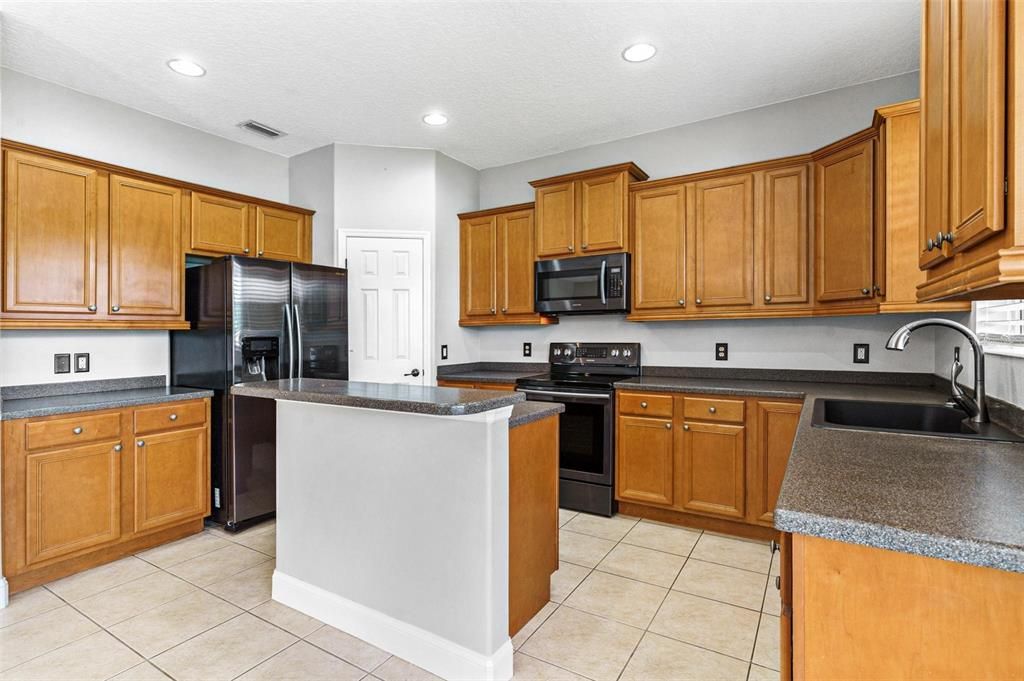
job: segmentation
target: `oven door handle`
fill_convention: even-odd
[[[601,263],[600,280],[600,295],[602,304],[607,306],[606,285],[606,274],[607,260],[603,259]]]
[[[557,397],[565,397],[579,399],[588,399],[606,402],[611,400],[611,396],[607,395],[586,393],[575,393],[552,391],[519,388],[517,390],[527,395],[537,395]]]

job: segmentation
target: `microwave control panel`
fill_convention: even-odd
[[[624,294],[624,281],[623,272],[621,267],[612,267],[608,269],[607,294],[607,298],[621,298]]]

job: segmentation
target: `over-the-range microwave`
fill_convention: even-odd
[[[535,310],[540,313],[569,314],[620,313],[629,312],[629,254],[625,253],[537,261],[535,267]]]

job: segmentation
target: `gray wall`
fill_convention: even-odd
[[[312,226],[312,254],[314,263],[324,265],[334,265],[334,145],[328,145],[295,156],[289,159],[289,173],[290,203],[315,210]]]

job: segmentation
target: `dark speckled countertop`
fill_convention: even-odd
[[[1024,573],[1024,445],[884,432],[816,428],[811,426],[813,403],[816,398],[943,403],[948,392],[925,385],[895,385],[692,377],[645,376],[616,383],[619,389],[806,399],[775,513],[775,526],[781,530]]]
[[[509,427],[512,428],[519,426],[559,414],[565,412],[565,404],[554,402],[525,401],[519,402],[514,405],[512,414],[509,420]]]
[[[390,384],[314,379],[307,378],[245,383],[232,386],[232,394],[254,397],[326,404],[432,415],[455,416],[474,414],[516,404],[525,401],[524,393],[396,384]]]
[[[437,380],[459,381],[479,383],[515,383],[518,379],[545,373],[549,370],[549,364],[537,362],[509,362],[505,363],[491,362],[477,362],[464,364],[440,366],[437,371]]]
[[[166,378],[161,376],[135,378],[5,387],[0,390],[0,420],[8,420],[110,409],[149,404],[205,398],[214,394],[209,390],[181,387],[165,386]]]

